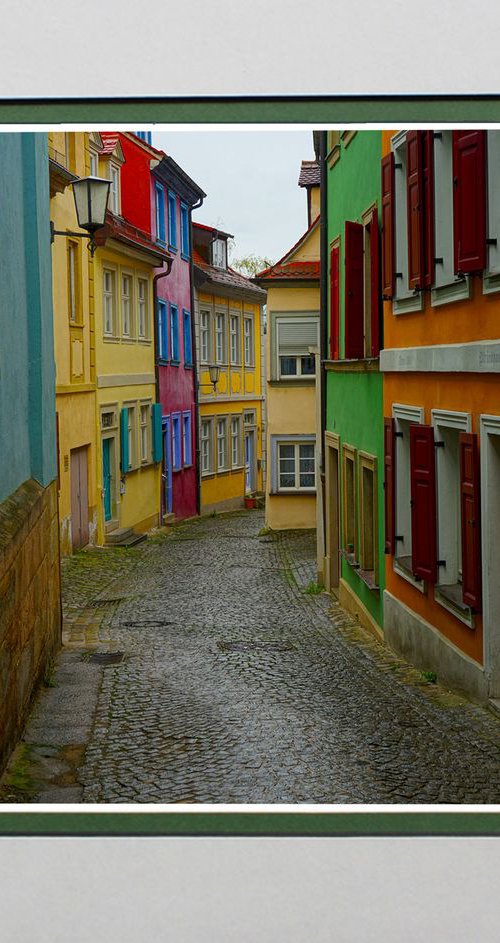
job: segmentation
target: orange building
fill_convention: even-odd
[[[383,132],[382,187],[384,346],[379,362],[384,378],[386,588],[384,595],[384,630],[387,643],[412,661],[483,700],[500,698],[500,381],[500,132],[465,130]]]

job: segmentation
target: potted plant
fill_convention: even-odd
[[[256,500],[254,495],[249,494],[244,496],[244,504],[246,509],[255,509],[256,505]]]

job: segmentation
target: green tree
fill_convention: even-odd
[[[248,277],[253,277],[263,270],[274,264],[273,261],[265,257],[259,256],[254,253],[250,253],[249,255],[243,258],[235,259],[231,259],[231,267],[240,273]]]

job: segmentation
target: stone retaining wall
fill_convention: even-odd
[[[45,489],[31,478],[0,505],[0,773],[24,728],[31,701],[38,685],[50,671],[53,657],[60,644],[61,636],[60,579],[57,505],[57,483],[53,482]]]

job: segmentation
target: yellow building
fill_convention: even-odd
[[[94,258],[95,314],[96,430],[97,448],[96,472],[98,485],[97,543],[131,543],[138,536],[159,523],[161,471],[161,407],[156,406],[154,323],[154,272],[167,258],[165,251],[153,242],[150,233],[138,228],[124,216],[122,207],[128,188],[141,187],[148,194],[150,185],[149,164],[142,169],[147,178],[139,181],[132,174],[126,179],[123,173],[124,158],[119,135],[102,132],[102,148],[91,147],[95,172],[111,180],[110,201],[105,229],[99,234],[99,245]]]
[[[84,239],[57,235],[52,246],[54,332],[56,371],[56,400],[58,439],[58,479],[61,552],[65,555],[96,540],[99,502],[95,470],[96,465],[95,390],[94,279],[94,264]],[[70,184],[74,179],[88,175],[90,171],[89,134],[54,132],[49,134],[50,211],[54,229],[63,233],[78,230],[73,194]],[[90,135],[97,149],[101,146],[99,134]]]
[[[320,273],[319,166],[315,161],[303,161],[298,184],[307,190],[308,229],[288,253],[277,263],[259,274],[255,280],[267,290],[267,330],[266,349],[267,371],[267,439],[268,471],[266,491],[266,525],[273,529],[316,528],[316,472],[315,468],[316,428],[315,352],[319,346]]]
[[[227,263],[227,234],[199,224],[193,224],[193,257],[196,294],[195,305],[195,322],[199,393],[199,463],[201,478],[200,513],[209,513],[214,510],[229,510],[243,506],[246,497],[263,491],[265,479],[265,433],[263,314],[266,293],[248,279],[230,269]],[[212,363],[219,368],[219,378],[215,392],[210,381],[209,367]]]

